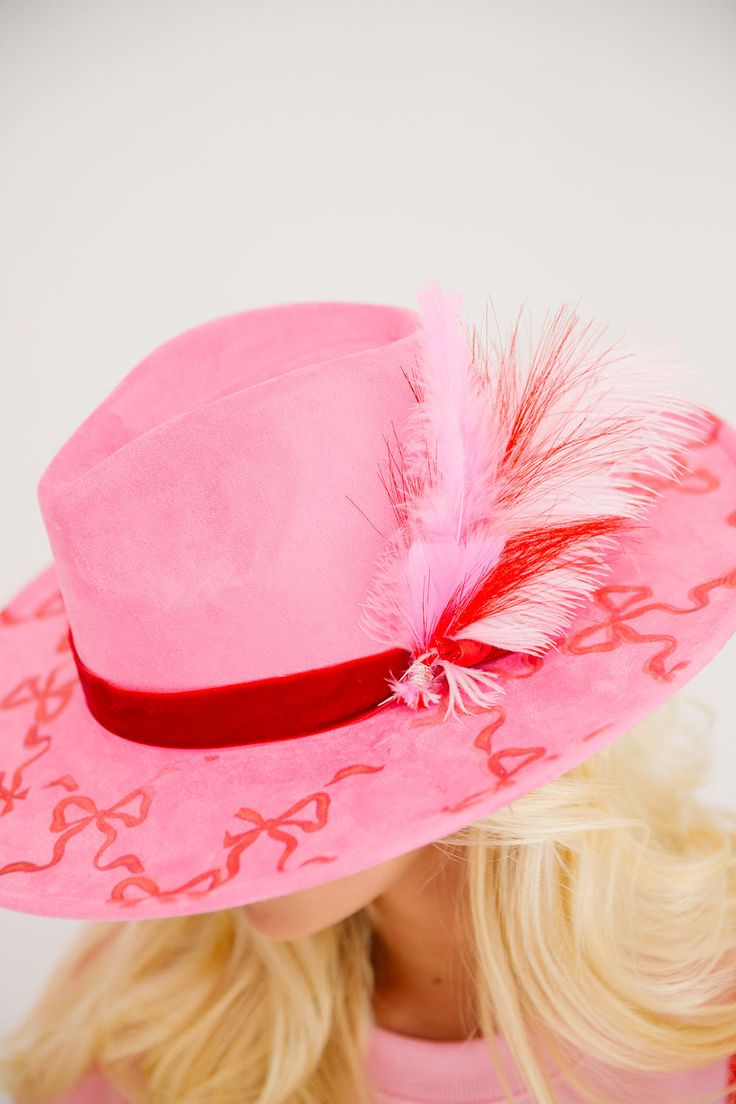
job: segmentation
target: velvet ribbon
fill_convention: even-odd
[[[392,674],[398,679],[412,660],[409,651],[398,648],[317,669],[247,682],[182,691],[165,692],[128,689],[110,682],[91,671],[78,656],[70,629],[68,638],[88,708],[97,721],[110,732],[142,744],[172,748],[209,748],[268,743],[316,733],[363,719],[380,709],[392,693],[385,680]]]
[[[125,688],[104,679],[89,669],[79,657],[69,628],[68,639],[88,708],[96,720],[110,732],[138,743],[167,748],[198,749],[270,743],[317,733],[364,719],[387,705],[391,695],[388,676],[400,677],[412,662],[412,654],[401,647],[320,668],[240,683],[182,691],[150,691]],[[442,656],[465,666],[508,653],[476,642],[443,640],[438,650]]]

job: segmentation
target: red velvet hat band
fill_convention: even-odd
[[[377,710],[391,692],[386,680],[392,673],[398,679],[411,661],[411,654],[398,648],[322,668],[243,683],[172,692],[144,691],[122,688],[92,673],[77,655],[70,629],[68,638],[90,714],[106,729],[131,741],[154,746],[192,749],[267,743],[304,736],[352,722]]]

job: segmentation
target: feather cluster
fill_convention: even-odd
[[[483,343],[475,330],[468,336],[460,313],[462,300],[431,284],[420,294],[421,341],[417,367],[406,376],[417,402],[395,447],[388,441],[388,469],[381,476],[392,506],[397,527],[381,556],[360,620],[365,631],[383,646],[406,648],[413,660],[401,676],[387,679],[392,695],[414,709],[448,699],[445,716],[493,706],[503,689],[492,668],[479,666],[496,650],[539,655],[557,643],[580,607],[603,582],[623,533],[640,525],[657,496],[653,477],[677,480],[686,469],[687,446],[705,438],[707,415],[693,397],[698,380],[682,365],[660,360],[618,343],[602,347],[600,337],[566,305],[544,323],[539,339],[522,351],[519,331],[520,315],[507,342]]]

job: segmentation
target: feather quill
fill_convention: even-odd
[[[396,519],[396,530],[380,556],[370,593],[364,603],[360,624],[371,637],[386,647],[404,647],[413,660],[401,677],[387,679],[393,697],[416,709],[448,698],[446,715],[491,707],[500,697],[503,685],[492,670],[478,666],[496,650],[539,655],[556,643],[581,605],[602,584],[622,534],[638,526],[656,498],[652,476],[676,479],[686,470],[686,447],[704,438],[708,416],[693,397],[697,380],[685,366],[659,360],[619,343],[600,348],[600,335],[564,305],[544,324],[539,340],[521,353],[518,320],[507,343],[483,345],[474,329],[469,341],[461,315],[461,296],[446,294],[433,282],[420,295],[421,340],[418,370],[408,380],[417,399],[395,451],[389,445],[388,470],[382,476]]]

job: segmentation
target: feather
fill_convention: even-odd
[[[378,561],[371,590],[362,607],[361,626],[381,645],[408,649],[413,660],[401,677],[387,680],[393,696],[413,708],[437,703],[447,689],[447,716],[493,705],[503,690],[496,674],[477,666],[498,650],[538,655],[553,646],[585,600],[600,586],[624,534],[639,527],[657,496],[651,477],[677,478],[686,470],[685,451],[707,433],[707,415],[694,398],[697,380],[684,366],[661,360],[620,342],[601,348],[600,337],[566,305],[545,321],[539,340],[522,355],[519,339],[520,313],[508,343],[482,345],[475,329],[469,341],[460,315],[461,297],[446,294],[433,282],[419,295],[421,329],[418,371],[407,377],[417,401],[393,452],[389,444],[387,473],[382,476],[396,519],[396,529]]]

